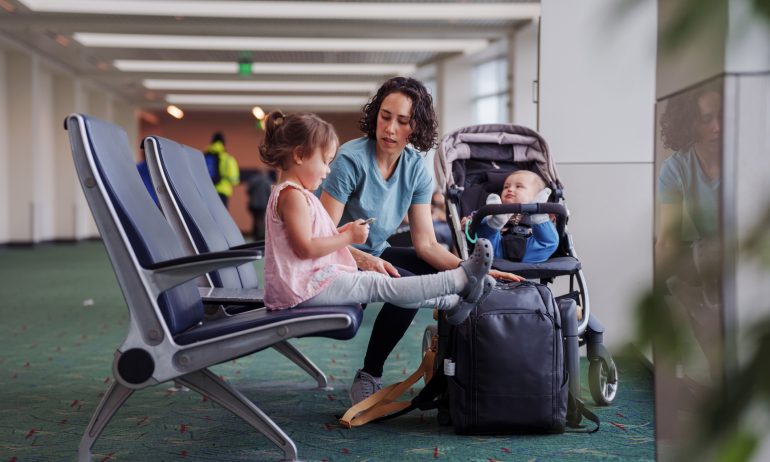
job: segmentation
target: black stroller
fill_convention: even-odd
[[[496,258],[492,267],[499,270],[514,273],[529,279],[539,279],[541,283],[551,284],[556,277],[569,276],[569,291],[556,299],[572,298],[583,309],[577,329],[579,344],[587,347],[589,387],[593,399],[599,405],[610,405],[615,398],[618,386],[618,373],[612,357],[603,344],[603,327],[596,317],[590,315],[590,302],[586,282],[570,236],[566,228],[568,212],[563,203],[563,186],[558,177],[545,140],[536,131],[516,125],[491,124],[466,127],[453,132],[443,138],[435,158],[436,183],[445,196],[447,220],[453,232],[454,244],[461,258],[467,258],[469,251],[466,235],[474,236],[474,230],[484,216],[505,213],[552,213],[557,215],[557,228],[560,238],[559,247],[547,261],[542,263],[523,263]],[[500,193],[506,178],[511,172],[523,169],[533,171],[541,176],[552,191],[548,204],[512,204],[484,205],[490,193]],[[438,332],[438,327],[433,325],[426,328],[422,349],[427,351]],[[461,218],[469,215],[477,210],[467,229],[461,225]],[[579,396],[579,382],[575,396]]]

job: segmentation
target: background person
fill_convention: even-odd
[[[224,135],[220,132],[215,132],[212,136],[211,143],[206,147],[204,152],[211,177],[217,191],[225,207],[227,207],[229,199],[232,195],[234,186],[240,183],[240,172],[238,164],[235,158],[226,152]]]
[[[271,188],[274,182],[268,173],[258,168],[249,179],[248,189],[247,190],[249,199],[248,206],[250,212],[252,216],[252,240],[265,240],[265,213],[271,192]]]

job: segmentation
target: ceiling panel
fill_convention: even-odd
[[[151,107],[163,105],[164,90],[149,92],[141,85],[144,78],[246,79],[292,81],[380,81],[389,75],[362,76],[336,75],[254,75],[248,76],[203,74],[197,73],[193,75],[151,72],[121,72],[111,65],[114,59],[178,61],[236,62],[245,58],[256,63],[322,63],[422,65],[447,55],[430,50],[418,51],[331,52],[303,51],[201,50],[109,48],[86,47],[71,38],[75,32],[105,33],[277,37],[348,38],[352,40],[367,38],[428,39],[484,39],[490,42],[504,37],[514,29],[529,21],[509,19],[479,20],[432,20],[428,18],[412,21],[390,19],[399,17],[398,4],[414,3],[407,0],[378,0],[365,2],[395,4],[387,9],[386,20],[366,21],[334,20],[307,20],[136,16],[33,12],[17,0],[3,0],[0,4],[0,47],[4,41],[8,48],[17,45],[33,50],[77,74],[84,75],[140,106]],[[421,0],[421,3],[435,4],[437,8],[450,3],[509,4],[510,0],[469,1]],[[359,3],[353,0],[336,0],[348,3]],[[324,0],[305,0],[310,4]]]

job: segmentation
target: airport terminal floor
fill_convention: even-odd
[[[75,244],[40,245],[34,248],[0,249],[0,416],[0,461],[74,461],[80,438],[99,400],[113,379],[111,371],[113,353],[125,336],[128,312],[101,242],[86,242]],[[516,461],[655,460],[652,374],[634,358],[617,358],[622,385],[613,406],[595,408],[585,384],[582,393],[589,407],[602,419],[601,429],[595,434],[567,433],[562,435],[485,437],[455,435],[450,427],[439,427],[434,412],[417,411],[390,421],[349,430],[338,426],[335,416],[343,413],[349,405],[347,391],[355,371],[360,366],[378,305],[368,307],[363,325],[354,339],[345,342],[318,338],[291,340],[328,375],[333,391],[313,389],[315,383],[295,365],[271,349],[217,366],[213,369],[269,414],[297,444],[300,459],[308,461],[417,461],[438,459],[464,461]],[[197,461],[255,461],[276,460],[281,456],[274,446],[238,418],[193,391],[173,391],[171,382],[135,392],[114,418],[94,447],[94,461]],[[386,365],[384,381],[389,384],[403,379],[419,364],[420,344],[424,327],[432,322],[429,310],[423,310]]]

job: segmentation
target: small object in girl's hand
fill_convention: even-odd
[[[369,217],[371,218],[367,218],[364,222],[366,224],[370,224],[377,220],[376,219],[375,217]]]

